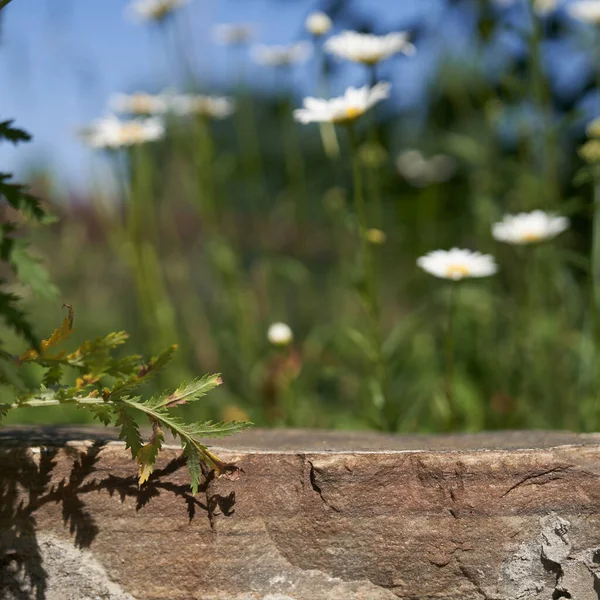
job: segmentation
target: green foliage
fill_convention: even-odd
[[[56,296],[58,290],[51,282],[47,271],[40,261],[29,252],[28,244],[21,239],[17,240],[14,236],[18,228],[16,223],[7,218],[7,211],[3,211],[3,221],[0,225],[0,258],[16,276],[19,283],[30,288],[37,294],[47,298]],[[49,216],[35,197],[28,193],[26,186],[11,181],[12,174],[0,172],[0,196],[21,219],[42,222],[49,220]],[[35,346],[36,340],[32,326],[24,311],[19,305],[20,299],[16,294],[2,289],[0,293],[0,315],[9,327],[30,344]],[[0,121],[0,141],[7,141],[15,144],[28,141],[32,138],[27,132],[13,126],[11,120]],[[9,283],[4,279],[0,279],[0,287],[4,287]]]
[[[165,439],[164,430],[180,440],[188,462],[192,491],[197,492],[201,475],[200,462],[221,473],[227,466],[208,450],[202,441],[206,438],[231,435],[249,426],[249,422],[236,421],[227,423],[187,423],[170,411],[182,405],[197,401],[222,383],[219,375],[207,375],[180,386],[175,390],[144,399],[141,392],[142,386],[168,364],[175,350],[174,346],[145,363],[139,355],[117,357],[112,354],[128,339],[125,332],[112,333],[96,339],[84,342],[71,352],[59,348],[73,333],[73,310],[68,306],[69,313],[52,335],[13,360],[21,368],[27,364],[35,364],[44,371],[41,385],[18,391],[14,405],[0,404],[0,422],[12,408],[37,407],[71,404],[88,411],[105,426],[114,423],[120,430],[119,437],[125,441],[139,467],[139,483],[143,484],[150,476]],[[146,416],[153,430],[145,444],[140,428],[139,414]],[[72,371],[75,377],[68,378]]]
[[[511,19],[482,0],[455,6],[477,17],[475,53],[443,52],[423,106],[411,108],[401,89],[356,124],[358,171],[353,178],[348,132],[341,128],[296,125],[291,112],[301,95],[286,86],[296,80],[293,65],[278,70],[277,98],[262,96],[258,87],[239,85],[235,115],[218,121],[169,115],[165,140],[109,152],[121,189],[111,195],[103,177],[75,207],[57,188],[57,205],[67,207],[59,228],[41,228],[35,246],[53,258],[52,268],[69,300],[86,312],[86,338],[125,328],[154,354],[175,340],[183,350],[167,373],[157,368],[175,352],[171,347],[137,372],[138,359],[111,352],[112,362],[90,363],[86,375],[110,378],[110,402],[85,406],[101,423],[117,422],[134,457],[147,466],[161,446],[163,433],[180,436],[193,480],[199,480],[201,450],[187,439],[198,434],[177,422],[178,411],[203,422],[250,418],[263,425],[380,429],[415,432],[509,428],[597,429],[600,416],[600,282],[600,176],[597,172],[598,140],[582,140],[580,105],[575,93],[553,97],[551,61],[538,60],[549,36],[554,45],[575,30],[558,26],[561,17],[541,20],[539,37],[527,29],[533,18],[511,31],[530,52],[506,53],[491,76],[486,57]],[[462,282],[453,319],[447,285],[418,270],[415,260],[430,250],[457,246],[494,254],[501,269],[493,279]],[[490,229],[503,215],[536,209],[561,213],[571,218],[571,229],[556,239],[519,248],[494,241]],[[227,373],[219,403],[196,402],[190,407],[169,406],[168,395],[137,401],[139,383],[157,374],[156,387],[173,389],[199,371]],[[45,359],[43,384],[52,391],[110,340],[103,337],[76,356]],[[270,346],[265,335],[271,322],[281,320],[291,324],[295,340],[286,348]],[[322,92],[343,82],[344,62],[323,60]],[[387,77],[406,57],[398,56],[362,75]],[[352,22],[349,2],[337,2],[339,23],[362,28],[365,20]],[[16,254],[11,223],[4,225],[0,252]],[[11,357],[0,362],[0,379],[12,382]],[[137,425],[142,412],[154,428],[150,441]],[[38,326],[48,323],[47,306],[41,302],[34,312]],[[8,122],[4,136],[16,142],[26,139]],[[6,191],[14,203],[22,201],[19,185]],[[371,246],[361,249],[360,229]],[[65,410],[74,421],[83,411]],[[16,266],[22,278],[32,268]],[[580,91],[591,92],[592,79]]]

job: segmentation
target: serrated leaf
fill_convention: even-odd
[[[148,372],[153,371],[151,372],[155,373],[162,369],[169,363],[177,349],[177,345],[172,345],[165,350],[161,352],[156,356],[151,359],[149,363],[147,368]]]
[[[10,261],[11,254],[16,243],[15,239],[10,236],[15,231],[16,227],[15,223],[9,222],[4,222],[0,228],[0,234],[1,238],[0,247],[0,259],[6,262]]]
[[[26,142],[31,140],[31,135],[27,132],[19,128],[13,127],[14,120],[11,119],[0,122],[0,139],[4,139],[13,143],[14,144],[21,142]],[[0,8],[8,3],[3,0],[0,4]]]
[[[3,418],[4,418],[11,408],[11,405],[7,404],[0,404],[0,422],[1,422]]]
[[[92,413],[94,417],[107,427],[112,423],[112,406],[108,403],[103,404],[97,403],[99,404],[87,405],[86,404],[85,409]]]
[[[14,209],[22,212],[25,216],[33,218],[39,221],[43,221],[47,215],[43,209],[38,199],[28,193],[27,186],[9,181],[13,178],[10,173],[0,172],[0,197],[4,197],[8,204]]]
[[[121,406],[118,411],[115,426],[120,427],[119,439],[122,440],[124,439],[126,443],[126,448],[130,449],[132,454],[132,459],[135,459],[142,448],[143,442],[138,426],[133,417],[129,414],[126,406]]]
[[[83,342],[78,349],[66,356],[65,360],[72,366],[84,366],[89,363],[108,362],[110,350],[125,343],[128,338],[128,334],[124,331],[120,331],[109,334],[105,336]]]
[[[63,368],[61,364],[55,363],[50,366],[46,372],[43,377],[42,382],[46,387],[50,387],[58,384],[63,376]]]
[[[178,388],[172,393],[165,398],[159,398],[150,403],[155,407],[161,407],[170,408],[200,399],[213,389],[222,384],[222,379],[217,373],[213,375],[206,375],[200,379],[196,379]]]
[[[253,425],[249,422],[193,423],[189,424],[174,416],[164,407],[157,408],[145,403],[138,398],[124,398],[120,401],[147,414],[153,423],[157,422],[163,427],[169,429],[174,436],[180,439],[184,450],[197,453],[198,459],[219,473],[225,469],[226,465],[210,452],[200,440],[207,437],[216,438],[235,434]]]
[[[200,463],[199,454],[191,443],[188,442],[183,444],[183,452],[186,457],[186,463],[190,478],[190,486],[193,494],[195,495],[198,491],[198,490],[202,476],[202,472]]]
[[[155,357],[150,360],[148,364],[143,364],[138,369],[136,373],[129,376],[118,380],[113,387],[111,393],[111,397],[115,398],[119,398],[126,393],[129,394],[134,390],[142,383],[146,381],[158,373],[171,359],[177,348],[176,344],[168,348]]]
[[[0,291],[0,314],[4,319],[7,325],[13,329],[17,334],[21,336],[29,343],[35,347],[38,343],[31,326],[27,318],[25,312],[17,305],[21,301],[20,297],[10,292]],[[5,284],[4,280],[0,280],[0,285]]]
[[[139,473],[138,484],[141,485],[146,482],[152,473],[153,472],[156,459],[164,441],[164,435],[162,430],[158,421],[154,420],[153,423],[153,433],[148,443],[143,445],[137,453],[137,460],[140,466]]]
[[[28,249],[27,244],[20,240],[13,245],[9,260],[18,276],[20,283],[30,287],[33,292],[39,297],[51,300],[57,297],[59,293],[58,289],[51,280],[50,275],[48,271],[41,260],[31,255]]]
[[[111,358],[106,365],[104,372],[108,375],[115,377],[122,376],[130,376],[138,373],[142,359],[141,355],[136,354],[119,358],[117,359]]]
[[[22,362],[34,360],[39,356],[44,356],[47,350],[57,345],[68,338],[73,331],[73,314],[71,306],[66,306],[69,310],[69,315],[63,319],[63,321],[60,327],[54,330],[50,337],[40,343],[40,352],[33,348],[26,351],[20,356],[20,361]]]

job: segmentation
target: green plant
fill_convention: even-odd
[[[0,384],[11,387],[16,395],[14,403],[0,405],[0,423],[11,409],[71,404],[88,411],[105,425],[115,424],[139,466],[139,484],[144,483],[150,475],[165,439],[165,430],[180,439],[187,462],[193,493],[197,492],[201,475],[201,462],[220,473],[228,466],[208,450],[201,440],[207,437],[220,437],[233,434],[249,426],[250,422],[187,423],[171,412],[173,408],[196,401],[222,383],[219,375],[210,375],[190,381],[171,392],[143,398],[139,389],[169,362],[177,346],[172,346],[145,363],[140,355],[117,356],[116,351],[129,337],[124,331],[116,332],[82,343],[74,351],[57,350],[57,346],[68,339],[73,332],[74,313],[71,306],[65,305],[70,313],[48,339],[38,342],[18,295],[6,289],[7,281],[0,278],[0,314],[11,329],[32,347],[17,357],[0,348]],[[14,220],[6,218],[0,226],[0,257],[16,275],[19,284],[28,286],[43,296],[54,296],[57,292],[41,262],[29,253],[27,241],[15,238],[17,226]],[[12,174],[0,172],[0,193],[18,218],[46,222],[50,217],[24,185],[11,182]],[[12,126],[12,121],[2,121],[0,125],[0,139],[16,143],[30,140],[29,134]],[[147,443],[143,442],[138,419],[142,414],[148,418],[152,431]],[[40,378],[24,372],[31,369],[35,364],[42,373]]]
[[[165,439],[165,430],[180,439],[190,475],[192,492],[197,492],[201,475],[201,462],[218,472],[223,472],[227,466],[208,450],[201,440],[207,437],[221,437],[233,434],[249,426],[249,422],[187,423],[172,413],[171,409],[198,400],[221,383],[220,375],[207,375],[180,386],[174,391],[143,398],[139,389],[169,362],[177,346],[172,346],[145,363],[139,355],[116,356],[115,350],[129,338],[125,332],[110,333],[94,340],[86,341],[73,351],[56,350],[57,346],[69,338],[73,331],[73,309],[68,305],[69,314],[47,340],[42,341],[37,348],[30,348],[14,360],[22,369],[29,365],[37,365],[43,372],[41,383],[21,390],[13,404],[0,404],[0,419],[10,410],[23,407],[34,407],[71,404],[90,412],[105,425],[115,424],[120,430],[120,439],[124,439],[134,459],[139,463],[139,484],[144,483],[150,475]],[[141,415],[146,415],[152,428],[148,441],[144,444],[138,420]],[[77,377],[69,377],[71,370]]]
[[[4,198],[14,214],[11,219],[5,210],[0,228],[0,258],[16,276],[20,283],[49,296],[54,295],[56,289],[51,283],[47,272],[39,260],[29,253],[27,241],[15,238],[18,228],[15,219],[43,222],[48,222],[50,218],[37,199],[28,192],[26,186],[13,182],[11,173],[0,172],[0,197]],[[36,346],[37,342],[31,325],[19,303],[20,297],[6,289],[8,282],[4,277],[0,279],[0,314],[8,326],[29,343]],[[11,120],[0,122],[0,141],[7,141],[15,144],[30,140],[30,134],[13,126]],[[6,353],[2,352],[1,358],[7,359]]]

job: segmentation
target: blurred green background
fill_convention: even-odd
[[[236,100],[236,112],[226,119],[165,117],[166,135],[158,141],[112,152],[96,151],[97,171],[76,194],[50,169],[39,163],[26,174],[33,191],[58,218],[54,224],[27,229],[36,254],[43,259],[58,290],[13,287],[24,299],[40,337],[47,337],[64,316],[63,301],[74,306],[76,331],[72,344],[122,328],[132,334],[128,350],[149,355],[175,342],[180,348],[174,363],[154,384],[162,389],[206,372],[220,372],[225,383],[187,416],[202,419],[248,419],[258,425],[424,431],[524,428],[597,429],[600,414],[599,343],[592,292],[600,249],[594,250],[594,186],[598,179],[598,164],[585,162],[576,151],[586,140],[585,125],[600,113],[597,83],[600,29],[573,21],[562,4],[547,12],[523,2],[439,1],[442,28],[444,9],[459,23],[455,52],[428,52],[439,30],[424,27],[416,10],[394,24],[409,30],[427,76],[423,90],[411,104],[401,100],[412,73],[400,70],[412,57],[399,56],[382,63],[375,76],[391,80],[395,94],[358,122],[359,155],[370,227],[372,266],[380,308],[375,325],[364,310],[364,273],[357,263],[359,251],[349,139],[345,128],[336,128],[340,152],[325,152],[320,126],[296,124],[291,113],[307,94],[369,83],[374,73],[361,65],[345,75],[346,64],[322,53],[317,39],[311,68],[295,79],[295,64],[266,68],[273,83],[257,86],[245,71],[247,46],[236,47],[226,60],[234,76],[214,87],[197,74],[195,59],[173,20],[137,26],[158,29],[154,43],[181,76],[145,88],[137,81],[130,84],[151,93],[175,85],[179,91],[224,94]],[[495,277],[461,282],[453,323],[452,398],[448,396],[448,301],[452,282],[436,279],[416,267],[416,258],[432,250],[457,246],[493,254],[501,268]],[[509,212],[551,210],[570,217],[571,228],[555,240],[524,247],[504,245],[491,238],[491,225]],[[303,3],[303,10],[325,9],[336,27],[388,33],[386,15],[393,2],[370,3],[373,14],[351,2]],[[72,407],[13,410],[8,422],[39,423],[78,422],[85,414]],[[268,327],[279,320],[289,324],[295,337],[289,346],[277,347],[267,341]],[[566,69],[562,56],[577,57]],[[14,392],[4,388],[1,401]],[[14,354],[23,349],[13,340]]]

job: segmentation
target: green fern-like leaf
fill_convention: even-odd
[[[198,400],[223,383],[219,374],[206,375],[181,386],[168,396],[151,399],[147,404],[155,408],[170,408]]]
[[[31,140],[31,135],[27,132],[19,128],[14,127],[13,124],[14,120],[10,119],[11,120],[0,121],[0,140],[4,139],[15,144],[22,142],[26,142]],[[0,8],[2,6],[0,3]]]
[[[64,371],[62,365],[59,363],[55,363],[50,366],[44,375],[42,380],[42,384],[47,387],[51,387],[59,384],[63,376]]]
[[[197,494],[202,477],[202,473],[200,457],[199,453],[192,443],[184,442],[182,444],[184,456],[186,457],[186,465],[190,476],[191,488],[193,494]]]
[[[10,206],[16,210],[22,211],[24,215],[39,221],[43,221],[47,216],[38,199],[31,195],[27,190],[27,186],[12,182],[11,183],[12,175],[4,172],[0,172],[0,197],[4,197]]]
[[[112,421],[112,406],[108,403],[100,403],[96,404],[90,404],[83,407],[89,412],[104,425],[107,426],[111,425]]]
[[[0,422],[1,422],[3,418],[4,418],[11,408],[11,405],[7,404],[0,404]]]
[[[143,412],[154,422],[158,422],[164,428],[170,430],[172,434],[180,439],[185,453],[188,458],[192,456],[192,468],[190,472],[192,490],[195,494],[201,481],[198,472],[194,467],[195,461],[200,461],[220,473],[224,471],[227,465],[214,456],[202,442],[202,438],[218,438],[236,434],[252,425],[248,422],[193,423],[189,424],[184,422],[179,418],[170,414],[164,406],[156,408],[142,401],[138,398],[127,398],[121,400],[126,404]]]
[[[142,356],[136,354],[118,358],[110,358],[107,362],[104,371],[106,374],[116,378],[123,377],[127,377],[138,373],[142,362]]]
[[[132,458],[135,459],[143,446],[143,441],[138,426],[133,417],[129,414],[127,405],[120,404],[117,414],[118,416],[115,425],[120,428],[119,439],[126,441],[126,448],[131,449]]]
[[[153,432],[149,441],[141,447],[137,454],[137,460],[140,466],[139,475],[139,483],[140,485],[146,482],[152,473],[155,465],[156,459],[162,447],[164,440],[164,434],[157,420],[152,420],[153,428]]]
[[[4,319],[8,327],[11,327],[17,334],[21,336],[30,344],[36,348],[38,342],[36,337],[24,311],[19,307],[20,297],[12,293],[0,290],[0,314]],[[6,284],[4,280],[0,280],[0,285]]]
[[[110,393],[111,398],[116,399],[121,398],[123,395],[130,394],[135,390],[143,383],[153,377],[158,373],[168,364],[177,348],[174,344],[152,359],[146,364],[141,365],[134,374],[125,377],[118,380],[113,387]]]
[[[19,279],[20,283],[29,287],[39,297],[51,300],[57,297],[59,293],[58,289],[51,280],[50,275],[48,271],[41,260],[33,256],[28,249],[28,244],[19,239],[12,247],[10,258],[10,262],[14,269]]]

